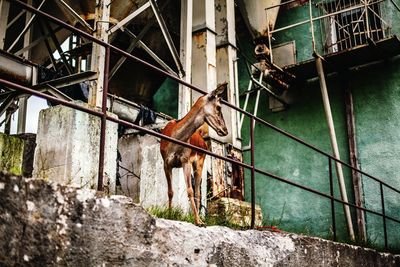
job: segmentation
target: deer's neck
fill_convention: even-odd
[[[204,121],[204,114],[201,109],[197,108],[196,104],[182,119],[177,122],[177,128],[174,137],[179,140],[183,141],[187,141],[194,133],[199,127],[203,125]]]

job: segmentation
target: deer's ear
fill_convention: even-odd
[[[213,90],[210,94],[215,97],[216,97],[220,95],[224,92],[227,87],[227,84],[229,83],[225,82],[220,84],[219,84],[215,90]]]

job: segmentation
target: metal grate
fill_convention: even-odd
[[[324,51],[326,53],[332,53],[349,49],[368,43],[368,41],[377,41],[383,39],[388,35],[389,27],[382,16],[384,7],[382,0],[329,0],[318,3],[318,7],[322,16],[332,14],[331,16],[327,16],[322,20],[322,24]]]

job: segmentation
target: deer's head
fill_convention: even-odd
[[[228,133],[227,127],[226,127],[222,112],[221,103],[221,95],[227,87],[227,82],[221,84],[214,90],[201,98],[205,101],[203,108],[204,112],[204,118],[206,123],[214,129],[219,136],[226,136]]]

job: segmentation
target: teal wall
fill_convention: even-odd
[[[400,174],[398,170],[400,162],[400,58],[382,64],[353,74],[352,84],[355,107],[358,155],[362,170],[377,177],[395,188],[399,189],[400,181]],[[379,193],[379,184],[363,176],[363,182],[365,203],[366,207],[381,212],[381,201]],[[380,245],[383,245],[383,223],[382,218],[371,214],[367,214],[367,229],[370,240]],[[400,219],[400,195],[387,188],[384,188],[385,204],[385,210],[387,215],[395,218]],[[388,220],[389,245],[400,248],[400,225]]]
[[[165,81],[153,97],[153,110],[166,114],[174,118],[178,118],[178,98],[179,92],[178,87],[178,83],[170,79],[166,79]]]
[[[267,223],[276,224],[281,228],[288,231],[292,231],[326,237],[331,237],[331,219],[330,200],[258,174],[256,179],[257,203],[261,205]],[[255,149],[256,167],[325,193],[329,195],[329,178],[328,159],[320,154],[260,124],[256,124],[255,131]],[[258,116],[278,127],[312,144],[326,152],[330,153],[331,149],[329,135],[322,102],[319,84],[315,82],[300,88],[297,101],[285,111],[276,113],[271,112],[268,107],[268,98],[265,93],[261,94]],[[343,89],[335,79],[328,79],[329,92],[339,146],[343,161],[348,161],[348,147],[345,124]],[[341,206],[337,205],[336,214],[338,237],[345,241],[347,231]],[[246,120],[242,131],[244,144],[248,144],[249,124]],[[352,202],[351,177],[345,168],[345,177],[350,199]],[[340,198],[336,176],[334,176],[335,196]],[[245,152],[245,161],[250,162],[250,154]],[[246,197],[250,197],[250,187],[246,186]],[[254,96],[250,102],[249,110],[253,110]],[[249,185],[249,175],[245,185]]]
[[[358,155],[362,170],[381,179],[396,188],[400,187],[400,176],[398,169],[400,162],[400,59],[398,57],[384,63],[353,72],[346,78],[336,75],[327,78],[327,82],[338,142],[342,160],[348,162],[348,145],[345,115],[344,94],[345,85],[350,84],[354,99]],[[329,200],[262,175],[256,175],[256,201],[262,208],[267,223],[275,225],[284,230],[331,238],[331,217]],[[256,167],[320,191],[329,193],[328,162],[326,158],[311,150],[281,135],[266,127],[257,124],[255,128],[255,153]],[[331,152],[330,141],[318,81],[310,81],[297,88],[296,102],[284,111],[276,113],[271,112],[268,107],[268,98],[265,93],[261,94],[258,116],[330,154]],[[312,59],[311,35],[308,24],[275,34],[275,44],[296,40],[298,62]],[[378,212],[382,212],[378,184],[367,177],[362,177],[363,199],[366,207]],[[369,245],[383,247],[383,222],[381,217],[367,213],[366,218]],[[305,5],[279,14],[276,28],[282,27],[308,18],[309,6]],[[400,220],[400,195],[386,188],[384,189],[386,214]],[[400,250],[400,225],[391,221],[386,221],[390,248]],[[338,240],[349,241],[342,205],[336,204],[336,213]],[[247,89],[249,79],[243,57],[239,61],[239,84],[241,92]],[[386,10],[393,26],[392,33],[400,33],[400,12],[392,8]],[[350,202],[354,201],[350,171],[345,167],[345,179]],[[252,44],[241,39],[239,43],[242,52],[251,58],[253,49]],[[242,132],[244,146],[249,143],[249,122],[245,120]],[[247,171],[245,187],[246,199],[250,201],[250,175]],[[336,176],[334,172],[335,196],[340,198]],[[255,93],[250,98],[248,111],[253,111]],[[244,152],[245,162],[250,163],[250,152]],[[355,212],[352,208],[353,223],[356,231]],[[321,40],[321,36],[316,34],[316,40]],[[241,107],[245,98],[241,96]],[[316,26],[316,33],[321,32]],[[321,48],[317,42],[317,50]]]

